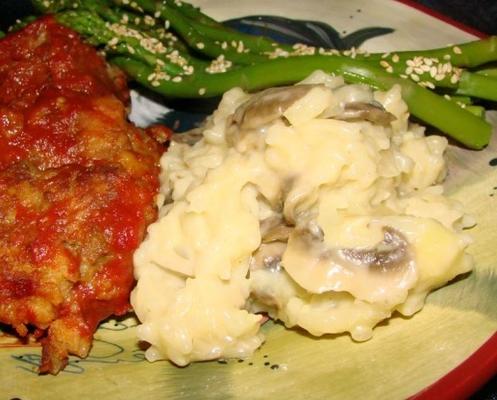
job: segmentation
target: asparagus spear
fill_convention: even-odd
[[[392,52],[391,57],[397,55],[400,61],[412,60],[417,57],[425,59],[437,59],[441,62],[450,62],[453,66],[473,68],[490,62],[497,61],[497,36],[490,36],[489,38],[451,46],[435,49],[416,51],[408,51]],[[377,54],[369,55],[369,59],[381,59],[386,54]]]
[[[497,77],[492,77],[464,71],[461,76],[459,84],[455,92],[459,95],[463,95],[476,97],[488,100],[497,101]]]
[[[408,80],[396,77],[364,62],[344,57],[319,56],[298,57],[287,59],[277,59],[255,65],[248,66],[224,73],[211,75],[199,73],[186,79],[179,85],[169,81],[161,81],[159,85],[151,88],[166,96],[181,97],[216,96],[235,86],[241,86],[244,90],[252,91],[276,85],[290,84],[303,79],[316,69],[321,69],[327,72],[342,75],[349,83],[364,83],[382,90],[386,90],[397,84],[401,86],[403,98],[406,102],[412,114],[427,123],[439,129],[470,148],[480,149],[488,143],[491,133],[491,125],[455,104]],[[149,66],[129,58],[117,57],[112,61],[142,84],[151,87],[147,77],[153,72]]]
[[[178,50],[174,48],[164,46],[163,43],[143,32],[138,31],[121,24],[112,24],[106,23],[94,13],[83,10],[76,11],[67,11],[56,14],[56,17],[59,22],[70,27],[80,33],[88,37],[92,44],[97,45],[104,45],[109,53],[118,53],[130,56],[140,60],[160,72],[174,76],[193,72],[193,67],[189,56],[180,54]],[[196,66],[202,66],[207,65],[199,60],[195,60]]]
[[[189,24],[194,27],[198,34],[204,38],[209,38],[213,40],[232,42],[243,42],[245,49],[249,49],[253,54],[260,54],[273,51],[276,46],[283,46],[265,37],[245,34],[224,26],[210,19],[211,22],[205,23],[204,14],[188,12],[194,7],[189,7],[183,2],[164,1],[152,0],[137,0],[133,1],[123,0],[113,0],[115,4],[128,7],[135,10],[140,9],[151,15],[159,15],[164,19],[169,21],[174,28],[178,18],[182,24]],[[290,50],[292,46],[284,46],[286,50]],[[183,29],[182,27],[178,26],[177,27]]]

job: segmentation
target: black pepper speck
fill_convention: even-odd
[[[490,160],[489,163],[490,166],[497,166],[497,158],[494,158]]]
[[[277,364],[273,364],[270,368],[273,370],[279,369],[279,365]]]
[[[265,362],[264,364],[265,366],[269,366],[270,364],[270,362]]]

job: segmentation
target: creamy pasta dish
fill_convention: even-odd
[[[168,359],[178,365],[185,365],[193,361],[221,358],[246,358],[265,341],[259,329],[265,313],[289,327],[299,327],[314,335],[348,332],[355,342],[371,339],[374,326],[396,312],[409,316],[420,310],[429,292],[472,268],[472,258],[464,252],[471,240],[463,230],[474,223],[465,215],[461,205],[445,196],[441,185],[448,170],[444,156],[448,140],[439,136],[425,136],[423,127],[409,122],[407,108],[396,85],[388,92],[375,91],[363,85],[346,85],[341,77],[333,77],[318,71],[296,86],[269,89],[253,95],[235,88],[225,94],[218,108],[198,134],[179,136],[161,158],[161,193],[159,197],[159,220],[149,227],[147,237],[134,255],[136,285],[130,300],[141,323],[138,329],[139,339],[152,344],[145,354],[149,360]]]

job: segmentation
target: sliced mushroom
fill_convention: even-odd
[[[256,129],[262,126],[266,125],[283,116],[285,112],[293,103],[307,95],[311,89],[319,85],[297,85],[291,86],[272,88],[263,91],[254,95],[245,103],[238,108],[235,113],[232,121],[237,124],[242,129]]]
[[[398,231],[390,227],[383,228],[384,238],[374,249],[343,249],[339,250],[339,254],[346,260],[351,262],[356,265],[369,267],[373,271],[382,272],[386,272],[394,270],[399,270],[408,260],[408,244],[405,237]]]
[[[269,243],[278,241],[283,242],[287,242],[289,235],[294,228],[285,224],[284,219],[280,216],[275,216],[273,217],[267,218],[261,221],[260,225],[261,237],[263,243]]]
[[[347,249],[331,248],[327,246],[322,235],[315,229],[304,228],[296,229],[289,235],[288,244],[282,259],[282,265],[286,272],[303,288],[312,293],[321,293],[329,291],[345,291],[362,300],[373,302],[392,302],[397,305],[404,300],[408,288],[412,286],[417,278],[415,264],[407,241],[401,233],[392,228],[384,227],[384,239],[372,249]]]
[[[259,269],[265,269],[271,272],[278,272],[281,268],[281,259],[286,247],[286,243],[280,242],[273,242],[268,244],[262,243],[257,250],[252,256],[249,267],[252,272]]]
[[[279,271],[281,266],[281,258],[286,248],[286,243],[291,232],[294,228],[287,225],[281,215],[275,215],[275,216],[267,218],[261,221],[260,225],[261,239],[261,244],[257,250],[253,253],[250,263],[250,270],[267,269],[273,272]]]
[[[367,103],[359,102],[352,102],[344,105],[344,111],[335,117],[337,119],[347,121],[363,121],[365,120],[378,125],[387,126],[397,118],[394,115],[384,109],[384,108],[380,103],[376,102]]]

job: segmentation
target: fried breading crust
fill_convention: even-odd
[[[48,17],[35,22],[23,30],[0,41],[0,321],[13,326],[19,335],[24,336],[35,330],[43,345],[40,372],[58,373],[66,364],[68,353],[84,357],[88,354],[95,329],[101,320],[113,314],[121,315],[129,311],[129,293],[133,286],[132,255],[145,234],[146,226],[156,218],[154,199],[158,189],[158,162],[162,147],[144,132],[132,126],[126,119],[125,102],[129,99],[124,76],[118,71],[111,69],[93,49],[80,41],[78,35]]]

